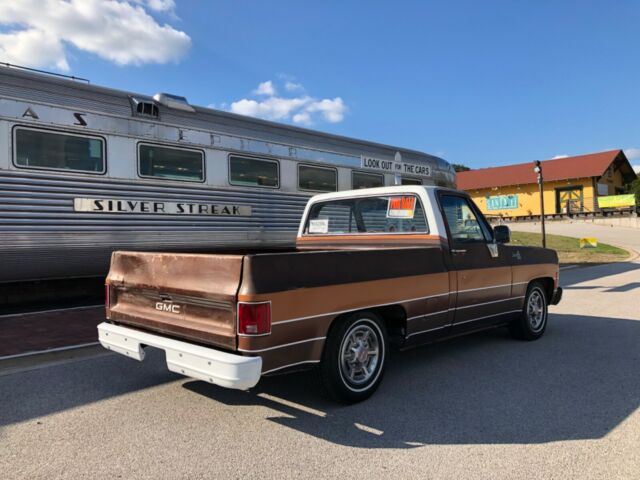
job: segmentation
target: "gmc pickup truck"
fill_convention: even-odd
[[[490,328],[507,326],[515,338],[532,341],[543,336],[548,318],[547,307],[560,301],[558,258],[554,250],[508,245],[510,237],[508,226],[491,227],[466,193],[438,187],[398,186],[316,195],[308,202],[300,225],[295,248],[198,254],[114,252],[106,284],[106,322],[99,325],[99,340],[106,349],[143,361],[145,346],[164,349],[169,370],[229,388],[246,389],[255,386],[261,376],[315,367],[327,392],[338,401],[353,403],[369,397],[380,384],[390,348],[404,349]]]

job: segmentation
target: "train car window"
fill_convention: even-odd
[[[204,181],[204,156],[202,151],[173,148],[163,146],[144,144],[139,144],[139,175],[142,177],[150,177],[181,181],[193,181],[200,182]]]
[[[414,178],[401,177],[401,185],[422,185],[422,180]]]
[[[362,172],[354,171],[352,173],[352,189],[356,189],[371,188],[380,187],[384,186],[384,179],[383,175]]]
[[[277,161],[249,157],[229,156],[229,182],[233,185],[279,188],[279,166]]]
[[[105,173],[105,150],[104,140],[100,138],[50,131],[38,130],[23,128],[15,128],[15,166],[28,168],[73,171],[100,174]]]
[[[298,185],[299,189],[304,190],[327,192],[332,192],[337,191],[337,170],[333,168],[309,166],[310,165],[298,165]]]

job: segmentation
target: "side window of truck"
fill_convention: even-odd
[[[448,195],[441,195],[441,204],[449,229],[453,242],[463,243],[478,242],[485,242],[490,240],[489,233],[483,222],[478,217],[469,203],[468,199],[460,196]]]

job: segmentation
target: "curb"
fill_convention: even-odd
[[[7,375],[29,371],[50,366],[63,364],[87,359],[100,356],[113,354],[106,350],[97,342],[90,343],[57,348],[49,350],[23,353],[21,354],[0,357],[0,377]]]

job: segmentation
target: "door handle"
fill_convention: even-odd
[[[468,251],[465,249],[451,249],[451,253],[454,255],[461,255],[466,253]]]

